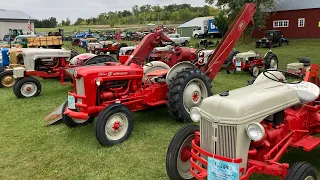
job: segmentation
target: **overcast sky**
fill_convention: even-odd
[[[99,14],[104,12],[124,10],[131,10],[134,5],[141,6],[147,4],[155,5],[159,4],[161,6],[171,4],[181,4],[185,3],[190,4],[193,6],[202,6],[206,4],[204,0],[2,0],[6,3],[1,3],[1,8],[11,10],[19,10],[25,12],[33,18],[40,19],[44,19],[50,17],[56,17],[59,22],[63,19],[69,18],[73,24],[78,17],[86,18],[95,17]]]

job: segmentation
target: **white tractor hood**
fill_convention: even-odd
[[[284,109],[300,103],[299,98],[297,91],[293,88],[282,83],[276,82],[266,81],[268,82],[261,82],[241,88],[229,91],[229,96],[222,96],[218,94],[204,99],[200,106],[202,116],[209,120],[213,122],[225,123],[230,124],[241,124],[258,119],[262,120],[268,116]]]

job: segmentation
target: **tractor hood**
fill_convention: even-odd
[[[143,77],[143,68],[134,64],[133,64],[129,66],[122,65],[119,63],[112,63],[112,65],[97,65],[81,67],[76,68],[74,73],[77,77],[78,78],[82,77],[87,78],[95,78],[93,79],[100,77],[104,79],[105,78],[113,78],[117,77],[120,79],[126,79],[130,76],[133,79],[136,75],[138,79]]]
[[[234,90],[229,91],[226,96],[220,95],[215,95],[204,99],[199,107],[202,111],[201,112],[206,115],[207,118],[213,121],[219,121],[220,123],[235,124],[241,124],[258,119],[263,119],[270,115],[292,106],[300,103],[298,94],[296,90],[290,87],[285,84],[277,82],[261,82]]]

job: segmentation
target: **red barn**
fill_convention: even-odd
[[[269,17],[266,21],[266,28],[259,30],[255,30],[252,35],[253,38],[262,38],[264,30],[282,30],[285,37],[292,38],[320,38],[320,0],[276,0],[277,6],[274,14]]]

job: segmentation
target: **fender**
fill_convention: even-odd
[[[159,61],[153,61],[149,63],[147,63],[144,67],[143,65],[144,75],[143,81],[145,79],[148,74],[156,70],[169,70],[170,68],[166,63]]]
[[[180,72],[185,69],[188,68],[198,68],[195,65],[188,61],[184,61],[182,62],[181,62],[173,66],[169,71],[166,77],[166,81],[167,85],[171,84],[172,79]]]

